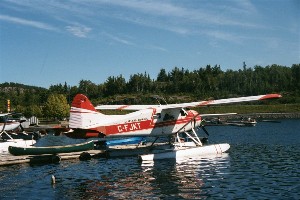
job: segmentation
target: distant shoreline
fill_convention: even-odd
[[[295,112],[297,113],[244,113],[246,114],[240,113],[236,115],[233,115],[223,116],[219,118],[233,119],[237,119],[243,117],[247,117],[253,118],[259,121],[261,119],[300,119],[300,112]]]

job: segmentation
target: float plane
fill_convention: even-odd
[[[10,113],[3,113],[5,114],[0,114],[0,134],[1,134],[7,131],[11,131],[14,130],[20,126],[20,122],[18,121],[8,120],[8,117]]]
[[[198,107],[254,101],[278,98],[282,96],[278,94],[269,94],[263,95],[242,97],[223,99],[184,103],[160,105],[99,105],[94,107],[88,98],[82,94],[77,94],[72,103],[70,113],[69,128],[72,130],[65,134],[69,137],[76,138],[98,138],[129,137],[135,137],[139,136],[146,137],[152,137],[175,136],[176,142],[172,151],[161,152],[156,154],[146,155],[140,159],[144,160],[151,159],[157,159],[199,154],[216,153],[223,153],[229,149],[229,144],[203,145],[196,133],[196,128],[203,127],[201,123],[204,116],[212,116],[216,114],[201,114],[190,108]],[[134,112],[122,115],[104,115],[100,110],[129,110]],[[185,134],[190,140],[189,144],[181,142],[180,134]]]
[[[19,128],[23,129],[21,125],[22,121],[23,120],[13,120],[9,119],[9,115],[11,115],[11,113],[3,113],[5,114],[0,114],[0,154],[4,153],[8,153],[8,146],[28,147],[31,146],[37,142],[33,139],[33,136],[29,135],[23,131],[22,133],[15,133],[13,132]]]

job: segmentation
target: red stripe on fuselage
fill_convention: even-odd
[[[130,132],[142,130],[148,129],[153,127],[151,124],[151,120],[145,120],[147,121],[134,122],[130,123],[120,124],[105,126],[105,130],[104,134],[107,135],[113,134],[117,134],[121,133]]]
[[[113,125],[105,126],[106,127],[101,127],[102,133],[106,135],[116,134],[132,132],[137,132],[143,130],[151,129],[156,128],[171,126],[180,125],[180,124],[184,125],[189,122],[193,119],[188,117],[183,119],[177,120],[172,120],[154,123],[152,123],[152,120],[148,120],[144,121],[129,123]],[[197,121],[201,120],[201,116],[197,117],[194,119]],[[99,128],[95,128],[95,129],[99,130],[100,126]]]

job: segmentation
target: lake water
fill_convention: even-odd
[[[300,199],[300,120],[283,120],[279,123],[273,123],[259,122],[256,127],[235,127],[231,126],[223,127],[206,127],[210,134],[209,143],[229,143],[231,147],[229,152],[221,155],[176,161],[169,159],[145,163],[138,162],[136,157],[108,159],[101,158],[84,161],[73,160],[69,161],[63,161],[59,164],[39,165],[31,166],[27,164],[0,167],[0,199]],[[56,177],[56,185],[51,185],[51,179],[52,174]],[[47,136],[42,140],[47,141]]]

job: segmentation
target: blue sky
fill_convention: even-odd
[[[257,65],[264,66],[274,64],[289,66],[300,63],[300,0],[262,0],[258,1],[240,0],[181,0],[167,1],[155,0],[151,1],[125,0],[67,0],[63,1],[47,0],[0,0],[0,83],[7,82],[16,82],[24,84],[45,87],[65,82],[72,86],[78,85],[80,80],[89,80],[97,84],[104,83],[109,76],[116,76],[123,75],[128,82],[130,75],[147,72],[155,80],[161,68],[171,71],[175,66],[182,67],[191,71],[207,65],[220,65],[222,70],[232,69],[236,70],[242,68],[243,62],[249,67]]]

